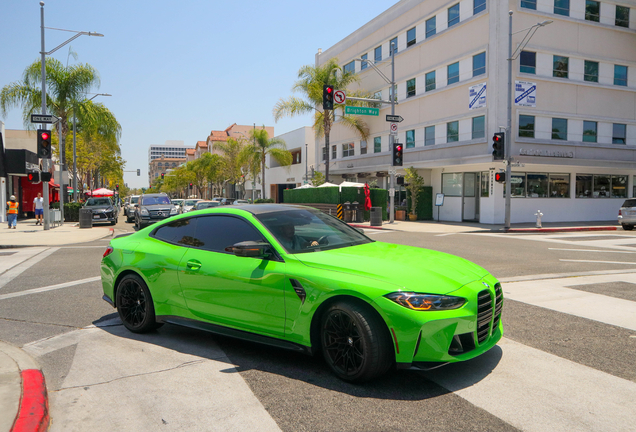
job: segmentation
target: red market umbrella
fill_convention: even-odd
[[[371,200],[370,197],[370,189],[368,183],[365,183],[364,189],[365,197],[364,209],[369,211],[372,206]]]
[[[102,188],[94,190],[89,194],[93,197],[109,197],[114,195],[114,192],[105,188]]]

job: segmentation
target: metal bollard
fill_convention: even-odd
[[[535,212],[536,220],[536,227],[538,228],[542,228],[542,223],[541,218],[543,215],[539,209],[536,214]]]

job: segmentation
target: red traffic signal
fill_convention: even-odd
[[[505,155],[505,149],[504,151],[505,143],[505,134],[502,132],[498,132],[493,135],[492,140],[492,150],[493,160],[503,160]]]
[[[499,183],[503,183],[505,182],[506,174],[503,172],[497,172],[499,173],[495,173],[495,181]]]
[[[40,176],[40,172],[32,172],[27,174],[27,180],[31,183],[40,183],[41,179]]]
[[[333,110],[333,99],[334,87],[330,85],[324,85],[323,88],[323,110]]]
[[[165,173],[161,173],[161,178],[163,181]]]
[[[39,158],[46,159],[51,159],[51,136],[50,131],[42,129],[37,129],[37,154]]]
[[[394,143],[393,145],[392,158],[392,166],[403,166],[403,147],[401,143]]]

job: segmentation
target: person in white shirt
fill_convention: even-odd
[[[42,225],[43,215],[43,198],[41,193],[38,193],[37,197],[33,199],[33,207],[36,219],[36,225]]]

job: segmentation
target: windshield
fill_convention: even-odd
[[[130,201],[133,204],[137,204],[139,199],[139,197],[137,196],[133,197],[132,197]]]
[[[185,204],[183,205],[188,206],[193,206],[199,201],[201,200],[185,200]]]
[[[143,200],[142,205],[147,205],[166,204],[170,204],[170,199],[166,196],[150,196],[148,197],[143,197]]]
[[[171,202],[176,205],[181,205],[183,204],[183,200],[179,199],[173,199]]]
[[[220,206],[220,203],[218,202],[200,202],[195,205],[196,209],[202,209],[209,208],[213,207]]]
[[[86,203],[86,206],[106,206],[111,205],[111,202],[109,198],[89,198]]]
[[[373,241],[355,229],[342,222],[336,218],[316,210],[289,210],[255,215],[260,221],[276,238],[283,247],[290,253],[300,253],[331,249],[368,243]]]

